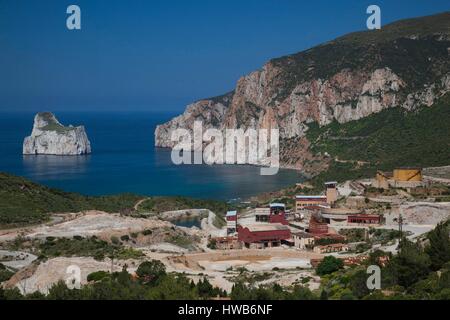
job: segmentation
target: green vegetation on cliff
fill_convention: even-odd
[[[41,128],[40,129],[44,131],[55,131],[59,133],[65,133],[67,132],[76,129],[73,127],[67,127],[57,122],[54,116],[51,112],[42,112],[37,115],[40,117],[45,121],[47,122],[47,125]]]
[[[384,26],[381,30],[357,32],[349,34],[305,51],[271,60],[271,63],[281,70],[278,81],[282,84],[277,93],[276,100],[281,101],[288,96],[298,84],[315,79],[327,79],[345,69],[364,72],[371,72],[377,69],[388,67],[401,78],[409,84],[406,92],[411,92],[417,89],[422,89],[424,84],[436,82],[450,69],[450,62],[447,49],[450,45],[448,38],[450,23],[450,12],[412,19],[403,20]],[[447,34],[447,37],[440,37]]]
[[[315,123],[311,125],[306,137],[312,144],[311,149],[313,153],[329,153],[333,159],[328,171],[322,173],[314,179],[319,184],[326,180],[336,180],[340,181],[371,176],[375,173],[377,169],[388,170],[401,166],[418,166],[423,167],[448,165],[450,157],[450,94],[447,94],[431,107],[423,107],[415,112],[407,112],[400,108],[388,109],[362,119],[342,124],[335,122],[321,128]]]

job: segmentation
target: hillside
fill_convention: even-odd
[[[0,227],[31,224],[43,222],[49,219],[49,213],[56,213],[77,212],[85,210],[99,210],[109,212],[118,212],[122,210],[133,208],[134,204],[143,197],[135,195],[128,194],[113,196],[91,197],[78,194],[65,192],[40,185],[23,178],[4,173],[0,173]]]
[[[409,114],[415,114],[430,106],[430,122],[435,109],[436,103],[450,91],[450,12],[436,15],[399,21],[385,26],[381,30],[357,32],[344,36],[302,52],[271,60],[260,69],[239,79],[234,91],[218,98],[201,100],[189,105],[183,114],[155,128],[155,146],[172,148],[175,144],[170,139],[172,131],[178,128],[192,129],[194,121],[202,121],[205,129],[212,128],[223,130],[228,128],[257,129],[279,128],[280,132],[280,159],[282,167],[299,169],[305,174],[313,176],[332,169],[336,165],[327,153],[350,160],[362,160],[376,155],[377,160],[370,159],[371,164],[386,167],[402,164],[404,160],[414,166],[441,165],[444,159],[430,156],[421,157],[416,155],[429,153],[431,148],[441,157],[446,153],[436,149],[449,147],[441,144],[431,147],[425,138],[431,128],[430,124],[410,123]],[[337,130],[341,124],[345,130],[358,125],[358,121],[381,113],[381,118],[374,118],[368,122],[381,121],[384,126],[407,127],[407,136],[385,130],[376,142],[350,139],[357,147],[346,147],[344,142],[334,143],[314,140],[314,136],[331,129]],[[401,141],[407,139],[420,142],[413,146],[415,152],[410,152],[409,145]],[[444,133],[449,124],[444,122],[441,129]],[[409,154],[413,157],[399,157],[394,154]]]
[[[307,136],[312,143],[311,151],[315,153],[322,153],[327,152],[332,158],[328,170],[315,177],[315,184],[320,185],[326,180],[336,180],[341,181],[363,177],[373,176],[378,169],[385,170],[403,166],[415,166],[419,165],[423,167],[444,166],[449,164],[450,158],[450,92],[436,102],[432,108],[423,107],[413,113],[407,113],[399,108],[386,110],[363,119],[343,124],[334,123],[320,128],[317,123],[311,124]]]
[[[196,208],[201,209],[208,209],[218,214],[220,219],[229,210],[226,202],[214,200],[195,199],[186,197],[152,197],[146,198],[142,196],[131,194],[123,194],[107,196],[86,196],[50,188],[10,174],[0,172],[0,228],[35,224],[48,221],[51,213],[63,213],[78,212],[86,210],[97,210],[112,213],[122,212],[126,214],[143,212],[161,212]],[[139,207],[137,212],[135,207],[139,201],[145,199]]]

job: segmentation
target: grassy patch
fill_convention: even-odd
[[[172,244],[183,248],[188,249],[192,248],[193,244],[194,243],[192,239],[185,235],[177,234],[176,234],[168,237],[167,242]]]
[[[222,228],[227,224],[223,216],[217,213],[213,221],[213,225],[217,228],[221,229]]]
[[[74,256],[81,257],[93,257],[98,260],[103,260],[104,258],[112,256],[117,259],[140,259],[144,254],[140,251],[130,248],[125,247],[120,244],[112,244],[94,237],[88,238],[84,238],[76,236],[70,239],[68,238],[60,238],[56,239],[52,238],[48,238],[43,242],[34,244],[41,257],[49,258],[54,257],[70,257]]]
[[[4,265],[0,263],[0,283],[5,282],[3,281],[8,281],[14,274],[15,273],[7,269]]]

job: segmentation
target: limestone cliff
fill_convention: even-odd
[[[84,128],[83,126],[74,127],[70,126],[66,127],[61,124],[52,113],[47,112],[37,113],[34,119],[34,124],[31,136],[25,137],[23,145],[23,154],[28,155],[36,155],[40,154],[51,155],[79,155],[91,153],[91,146]]]
[[[176,128],[192,129],[193,122],[200,119],[206,128],[214,127],[222,130],[228,128],[279,128],[281,141],[280,150],[281,166],[298,168],[311,173],[322,171],[327,162],[327,154],[313,154],[305,134],[313,122],[322,127],[336,121],[341,124],[360,119],[390,108],[402,108],[409,113],[423,106],[431,107],[435,101],[450,91],[450,12],[438,15],[401,21],[385,26],[380,30],[354,33],[297,54],[271,60],[259,70],[239,79],[235,90],[223,97],[198,101],[188,107],[184,114],[158,127],[155,132],[155,145],[162,147],[173,147],[169,133]]]

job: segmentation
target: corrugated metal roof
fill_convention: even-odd
[[[237,215],[237,211],[228,211],[226,215],[226,217],[236,216]]]
[[[260,223],[259,223],[257,224],[252,224],[243,226],[244,228],[248,228],[251,232],[273,231],[280,231],[289,230],[289,227],[281,224]]]
[[[285,208],[285,204],[283,203],[271,203],[270,205],[271,209],[273,207],[281,207]]]
[[[310,196],[306,195],[298,195],[297,194],[296,199],[325,199],[328,197],[321,195]]]

